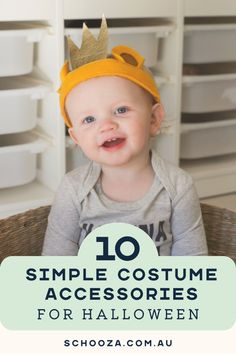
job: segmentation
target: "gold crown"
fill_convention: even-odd
[[[97,40],[94,36],[90,31],[85,23],[83,23],[82,40],[81,46],[79,49],[70,37],[67,37],[67,41],[68,45],[70,62],[71,68],[73,70],[83,65],[91,62],[97,60],[103,59],[107,57],[108,51],[108,32],[106,20],[103,14],[101,24],[100,30]]]

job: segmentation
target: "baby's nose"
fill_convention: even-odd
[[[118,125],[113,119],[105,119],[101,121],[100,126],[100,132],[104,132],[117,129]]]

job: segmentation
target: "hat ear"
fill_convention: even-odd
[[[127,63],[137,67],[137,68],[141,68],[143,66],[144,62],[145,59],[137,52],[133,49],[129,47],[125,46],[117,46],[112,49],[112,54],[116,59],[125,63]]]

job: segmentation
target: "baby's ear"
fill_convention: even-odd
[[[164,109],[161,103],[157,103],[152,106],[152,110],[150,126],[150,136],[154,137],[155,136],[157,135],[160,129],[161,124],[164,118],[165,112],[164,114]]]
[[[70,137],[76,145],[79,145],[79,143],[75,133],[74,132],[74,128],[72,127],[71,126],[68,130],[68,132],[70,136]]]

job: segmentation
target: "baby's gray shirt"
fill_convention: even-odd
[[[110,199],[103,193],[100,182],[101,168],[98,164],[91,162],[72,171],[65,175],[57,192],[48,219],[48,226],[46,231],[42,255],[77,255],[80,244],[93,229],[104,224],[114,222],[124,222],[137,226],[146,232],[153,240],[160,254],[164,256],[207,255],[207,244],[202,219],[199,200],[191,177],[183,170],[162,160],[153,149],[151,161],[155,176],[152,185],[144,197],[137,201],[131,202],[118,202]]]

